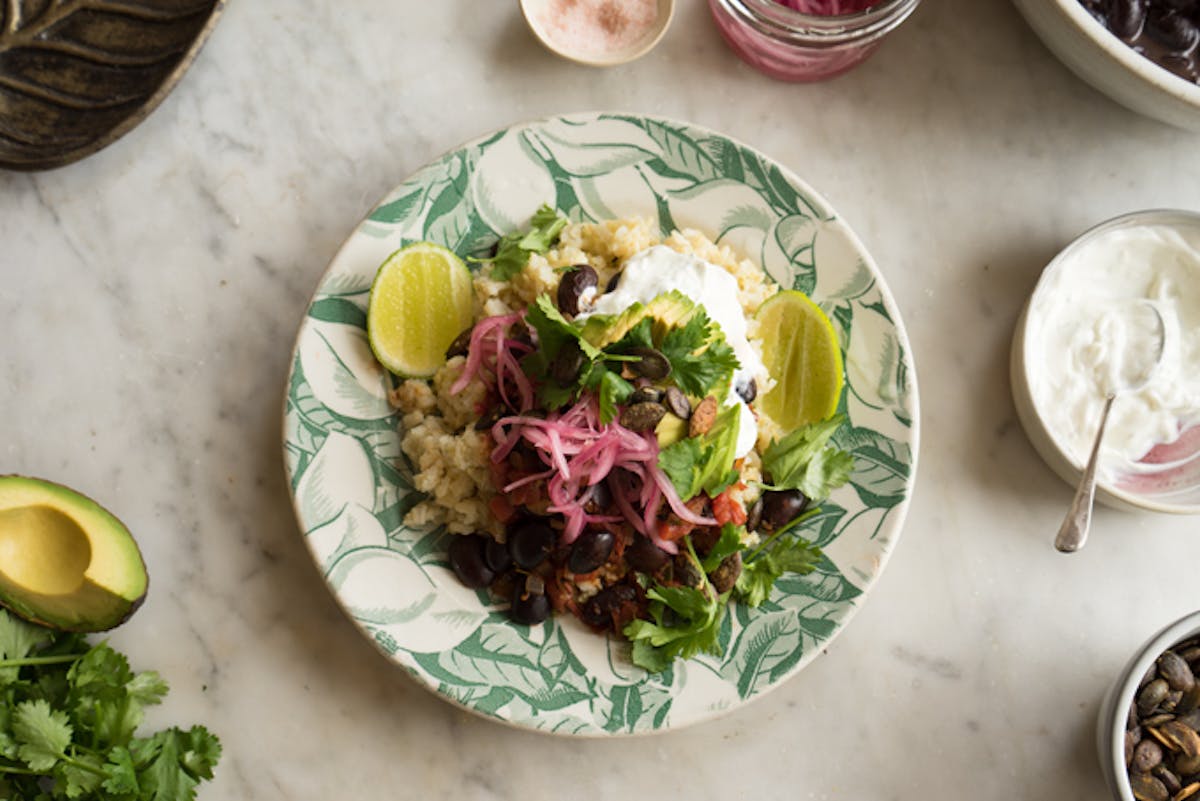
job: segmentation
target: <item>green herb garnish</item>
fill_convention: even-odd
[[[738,477],[734,466],[741,408],[740,404],[732,404],[719,413],[711,429],[704,435],[684,438],[660,451],[658,465],[670,479],[680,497],[685,500],[692,499],[702,490],[714,498]]]
[[[201,726],[165,729],[148,737],[135,736],[147,706],[160,703],[168,686],[156,672],[133,673],[125,657],[103,642],[90,647],[81,634],[53,632],[26,623],[0,609],[0,798],[13,801],[52,801],[87,798],[91,801],[191,801],[200,782],[211,778],[222,751],[218,739]]]
[[[737,357],[718,326],[712,322],[702,307],[698,307],[683,326],[674,328],[665,334],[660,349],[671,365],[671,376],[677,386],[686,394],[696,397],[703,398],[721,385],[727,386],[739,364]]]
[[[800,427],[780,440],[773,441],[762,455],[763,474],[771,476],[771,484],[763,484],[767,489],[778,490],[798,489],[814,503],[826,499],[832,490],[845,484],[853,471],[854,461],[850,454],[831,445],[829,440],[846,419],[844,415],[838,415],[827,420]]]
[[[545,253],[554,245],[568,221],[549,205],[543,204],[532,217],[530,230],[524,233],[512,232],[503,236],[499,241],[495,257],[489,260],[493,263],[492,276],[498,280],[509,280],[519,273],[528,264],[530,253]]]
[[[636,619],[626,625],[622,632],[633,645],[631,658],[634,663],[651,672],[663,672],[675,658],[688,659],[702,652],[720,653],[719,633],[729,594],[717,594],[710,581],[705,576],[702,587],[670,586],[655,583],[645,592],[651,600],[649,610],[652,620]],[[700,565],[690,541],[685,539],[689,557],[696,565]]]
[[[817,546],[802,538],[783,538],[782,534],[795,530],[804,522],[818,513],[818,509],[812,508],[780,529],[743,558],[743,567],[734,588],[734,595],[749,606],[756,607],[768,598],[777,579],[787,572],[791,572],[803,575],[812,572],[822,557],[822,552]]]

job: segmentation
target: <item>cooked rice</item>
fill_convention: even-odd
[[[404,524],[411,526],[444,526],[453,533],[485,532],[502,537],[502,527],[488,507],[495,492],[491,484],[490,463],[491,440],[487,431],[476,431],[472,425],[482,412],[487,391],[482,382],[474,378],[463,392],[455,394],[448,390],[461,373],[466,360],[457,356],[440,369],[431,382],[413,379],[402,382],[390,399],[402,414],[402,449],[414,467],[413,486],[428,497],[409,511]],[[544,254],[533,254],[525,268],[509,281],[491,279],[489,267],[475,277],[476,318],[512,313],[533,303],[539,295],[556,292],[561,268],[587,263],[596,270],[602,288],[629,257],[659,243],[682,253],[691,253],[728,271],[738,279],[739,299],[749,321],[761,304],[778,290],[755,264],[693,229],[674,232],[664,239],[649,218],[631,218],[597,223],[577,223],[566,225],[555,248]],[[743,463],[743,479],[759,478],[759,456],[752,452]],[[752,500],[757,491],[751,484],[739,500]],[[760,428],[759,447],[765,447],[764,428]]]

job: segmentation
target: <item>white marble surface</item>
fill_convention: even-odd
[[[1089,548],[1068,559],[1049,544],[1072,493],[1037,458],[1015,419],[1007,379],[1007,350],[1015,318],[1042,265],[1076,232],[1114,214],[1150,206],[1200,207],[1200,138],[1127,113],[1071,76],[1036,40],[1006,0],[928,1],[871,62],[838,81],[809,87],[776,83],[744,67],[722,44],[700,0],[683,0],[666,40],[646,59],[605,73],[567,64],[540,50],[524,28],[514,1],[294,0],[232,3],[192,71],[156,113],[121,141],[81,163],[42,175],[0,174],[0,392],[0,470],[53,478],[92,494],[122,516],[140,538],[152,575],[148,604],[111,638],[142,668],[159,668],[174,688],[153,723],[204,722],[223,737],[227,755],[201,799],[418,798],[422,799],[627,798],[653,787],[660,797],[846,799],[1099,799],[1106,796],[1092,747],[1093,717],[1106,684],[1143,637],[1200,604],[1193,566],[1200,562],[1196,520],[1100,512]],[[338,612],[300,541],[283,479],[280,449],[281,398],[293,335],[308,297],[342,239],[385,191],[429,159],[473,136],[524,118],[589,109],[627,109],[685,119],[729,133],[790,165],[828,197],[873,251],[902,308],[916,355],[923,407],[922,460],[905,536],[864,608],[821,658],[778,691],[716,722],[649,740],[560,741],[478,720],[433,697],[380,657]]]

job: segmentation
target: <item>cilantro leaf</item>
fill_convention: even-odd
[[[763,471],[771,477],[770,489],[798,489],[814,502],[819,502],[827,498],[832,490],[845,484],[853,471],[854,463],[852,455],[829,444],[830,439],[846,419],[844,415],[838,415],[827,420],[810,424],[797,429],[780,440],[773,441],[762,455]]]
[[[13,615],[5,613],[0,615],[0,687],[17,678],[19,668],[15,666],[5,666],[4,661],[23,659],[30,655],[36,647],[44,644],[51,637],[46,629],[29,624]]]
[[[745,532],[745,527],[730,523],[726,523],[722,526],[720,536],[709,552],[701,562],[701,567],[705,574],[713,572],[728,557],[744,549],[743,536]]]
[[[728,485],[735,458],[741,408],[740,404],[732,404],[719,413],[712,427],[706,434],[695,437],[688,437],[672,444],[660,451],[658,465],[670,479],[680,497],[685,500],[695,497],[702,489],[713,498]]]
[[[786,572],[793,572],[803,575],[812,572],[822,557],[822,552],[818,547],[801,538],[778,540],[756,556],[743,563],[743,567],[735,586],[733,594],[749,606],[757,607],[769,597],[776,580]]]
[[[568,220],[547,204],[543,204],[532,217],[530,230],[524,233],[518,232],[511,232],[500,239],[495,257],[491,260],[493,264],[492,274],[495,279],[507,281],[519,273],[529,261],[530,253],[545,253],[553,246]]]
[[[138,785],[136,771],[131,754],[128,749],[122,746],[118,746],[110,751],[107,762],[104,766],[104,776],[103,789],[115,795],[135,795],[138,791]]]
[[[633,385],[610,370],[602,369],[598,395],[599,399],[599,413],[601,423],[609,424],[616,416],[616,406],[625,402],[634,391]]]
[[[683,326],[676,327],[667,332],[659,349],[671,364],[671,376],[678,387],[687,394],[697,397],[705,397],[714,389],[729,382],[739,365],[737,357],[718,326],[710,320],[703,308],[697,307]]]
[[[43,772],[51,770],[65,755],[66,749],[71,742],[73,733],[67,714],[60,710],[54,710],[46,700],[39,699],[23,702],[17,705],[13,715],[12,726],[13,737],[18,744],[18,758],[34,771]]]
[[[203,726],[194,726],[187,732],[174,727],[157,733],[150,738],[134,740],[129,748],[138,772],[138,783],[144,798],[154,801],[191,801],[195,796],[195,789],[201,779],[212,778],[212,770],[221,753],[219,742]]]

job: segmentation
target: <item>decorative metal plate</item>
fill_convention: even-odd
[[[4,0],[0,5],[0,169],[41,170],[66,165],[107,146],[147,117],[186,71],[216,22],[226,0]]]

